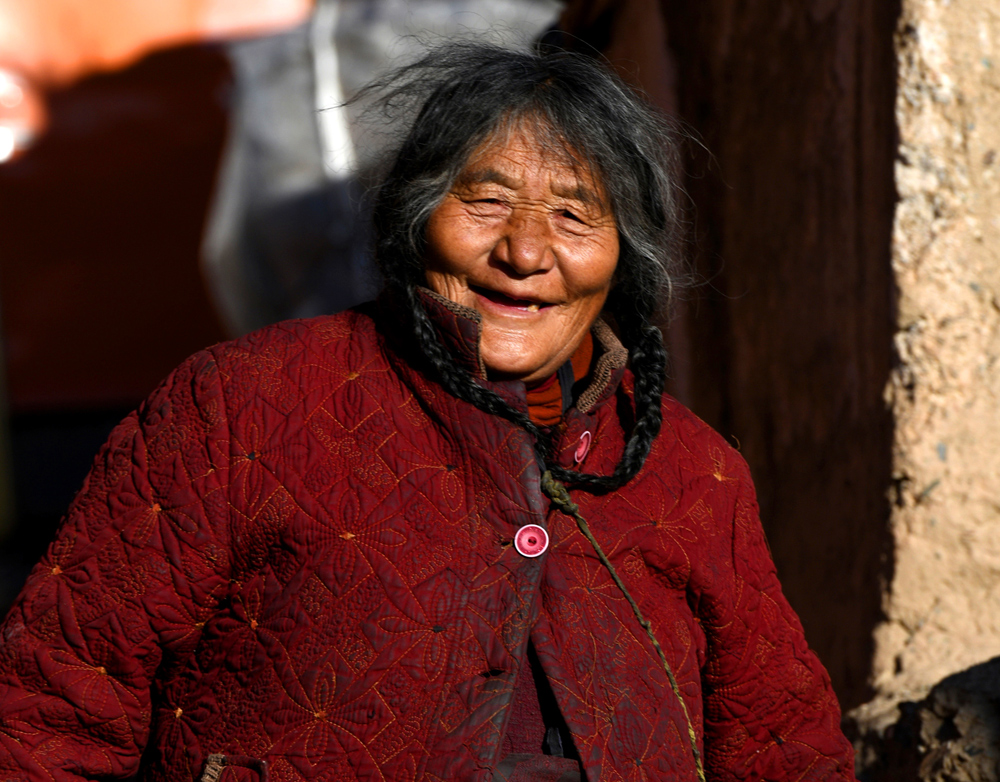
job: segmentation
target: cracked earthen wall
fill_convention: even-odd
[[[894,574],[884,596],[885,619],[875,631],[873,686],[887,705],[902,699],[917,700],[944,676],[1000,655],[1000,4],[978,0],[904,0],[896,37],[898,72],[896,115],[899,137],[895,176],[898,197],[892,236],[892,266],[898,294],[895,348],[899,358],[886,391],[894,418],[891,529],[894,552]]]

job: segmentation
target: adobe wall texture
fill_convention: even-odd
[[[874,633],[872,681],[877,697],[849,715],[857,729],[858,769],[871,782],[906,778],[932,782],[976,782],[1000,778],[1000,259],[1000,5],[972,0],[904,0],[896,36],[898,82],[896,116],[899,135],[895,180],[898,197],[892,235],[892,264],[898,299],[895,344],[898,360],[885,393],[894,417],[890,530],[893,540],[893,576],[883,592],[884,619]]]
[[[899,78],[896,105],[899,145],[895,174],[898,197],[892,240],[892,263],[898,294],[895,346],[899,358],[886,392],[894,416],[891,530],[894,543],[894,573],[884,595],[885,620],[876,628],[872,683],[885,702],[920,699],[942,678],[1000,654],[1000,4],[975,0],[904,0],[896,40]]]

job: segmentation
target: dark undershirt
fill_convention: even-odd
[[[517,680],[510,718],[502,743],[501,757],[510,754],[531,754],[542,753],[545,749],[547,725],[555,726],[562,719],[533,648],[530,642],[527,657],[528,665],[523,666]],[[548,714],[543,716],[542,696],[538,686],[539,679],[544,683],[550,702],[545,704]]]

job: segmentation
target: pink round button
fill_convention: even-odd
[[[592,436],[590,431],[585,431],[580,437],[574,456],[574,460],[576,464],[580,464],[585,459],[590,447]]]
[[[518,552],[523,556],[531,558],[537,557],[544,553],[548,546],[549,539],[546,530],[538,525],[530,524],[520,527],[514,537],[514,545]]]

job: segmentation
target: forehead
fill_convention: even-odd
[[[512,128],[497,131],[472,151],[457,179],[459,185],[470,185],[479,182],[496,182],[506,186],[523,187],[530,180],[544,182],[554,194],[604,207],[606,203],[605,190],[596,172],[562,140],[557,138],[553,132],[543,132],[520,125]]]

